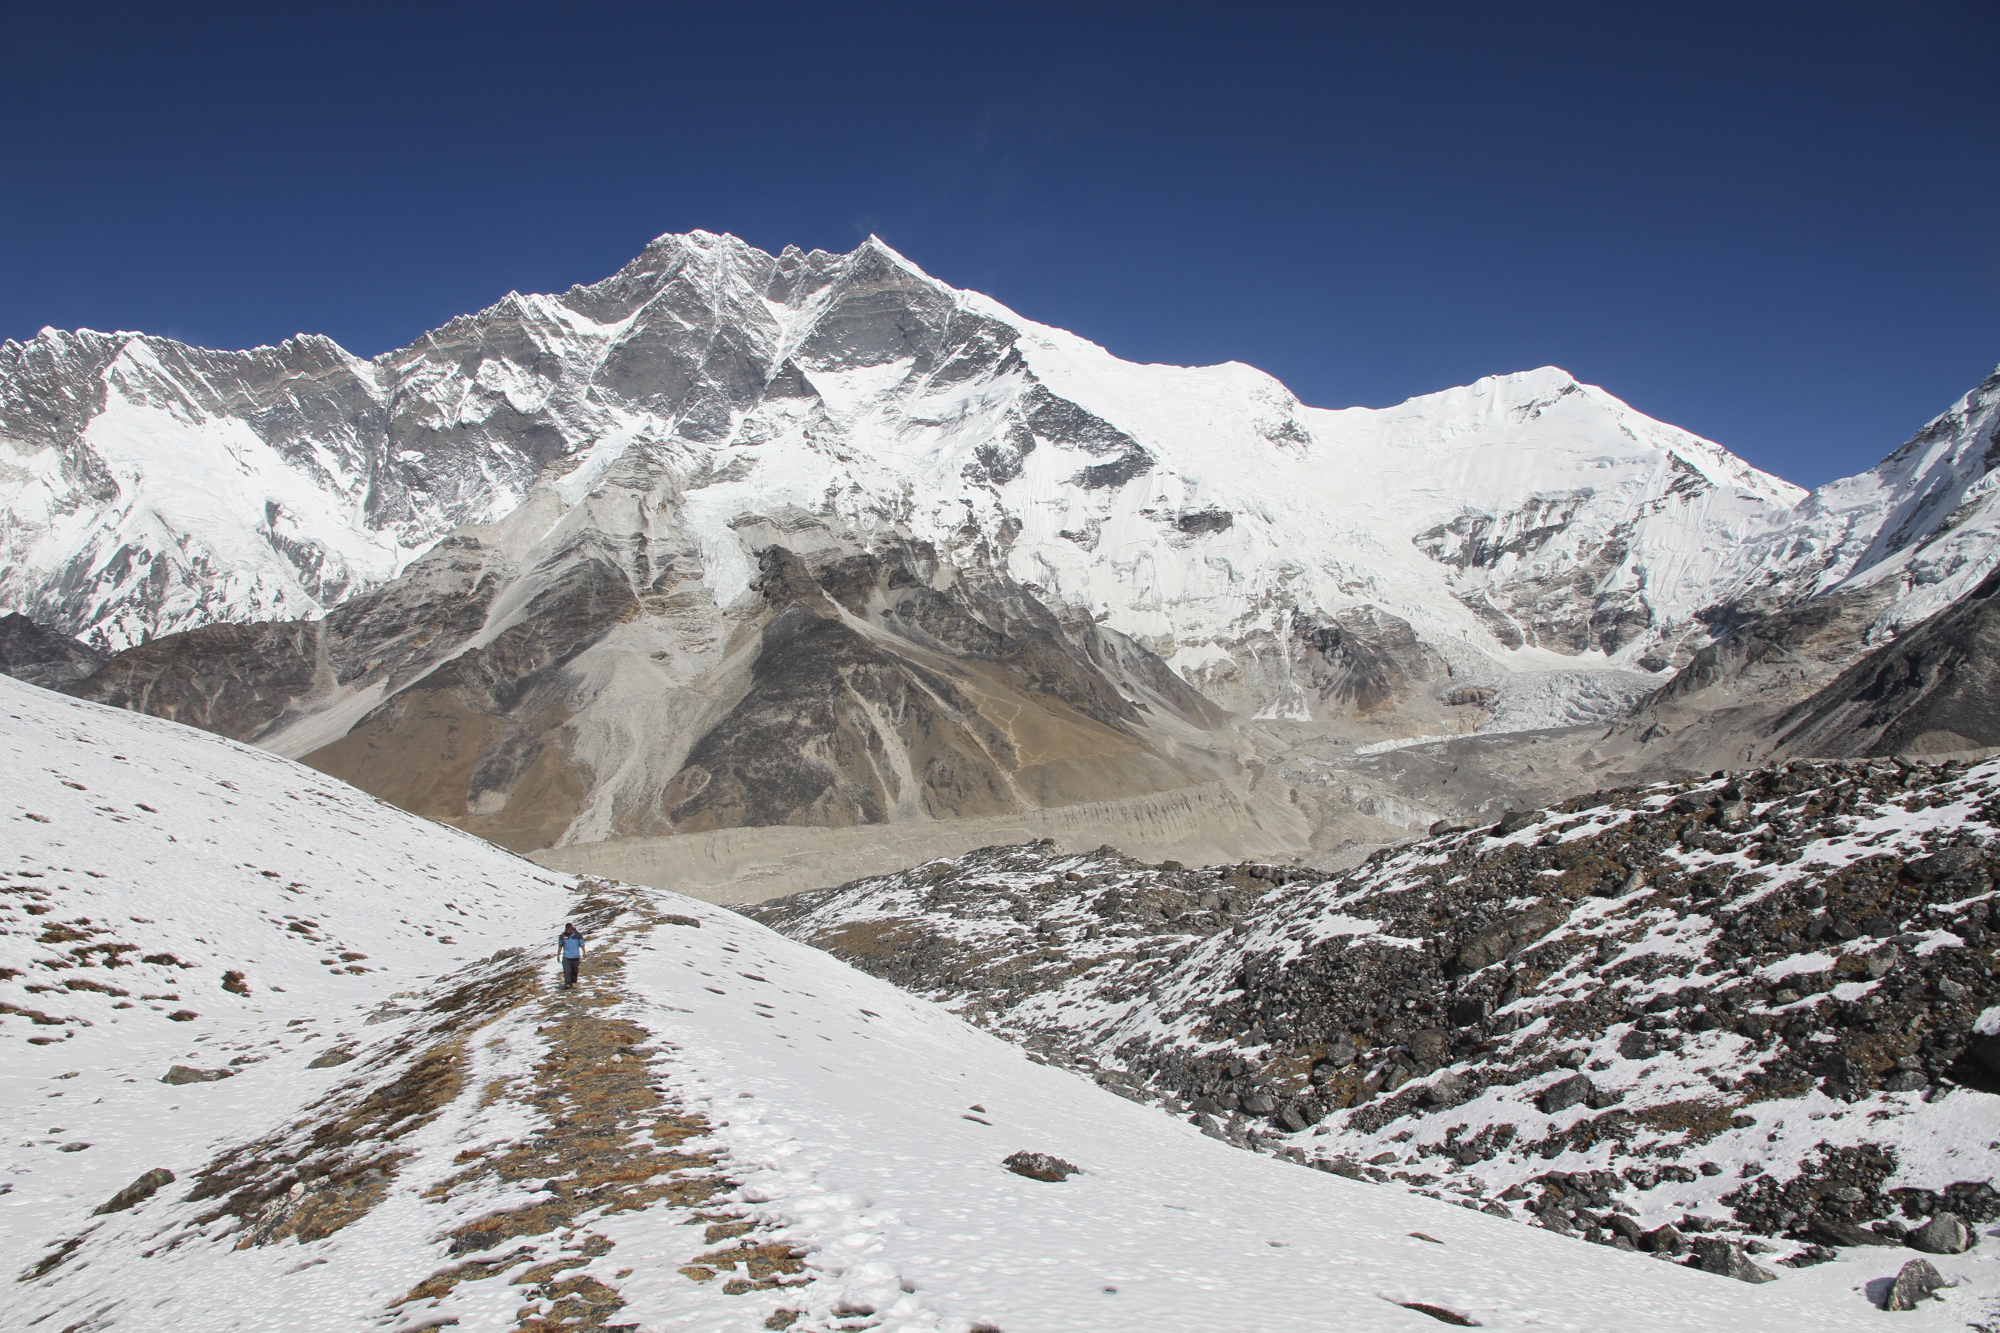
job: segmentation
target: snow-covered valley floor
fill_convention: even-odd
[[[1877,1312],[1864,1292],[1906,1257],[1858,1254],[1756,1287],[1242,1151],[1028,1056],[945,1011],[731,912],[657,891],[567,879],[243,745],[0,680],[0,818],[7,822],[1,1035],[9,1132],[0,1165],[0,1234],[13,1278],[0,1327],[45,1330],[885,1329],[1020,1333],[1434,1328],[1441,1322],[1516,1329],[1741,1330],[1963,1327],[1999,1284],[1987,1246],[1937,1263],[1966,1285],[1910,1315]],[[567,917],[592,937],[581,988],[558,990],[549,942]],[[1010,1173],[1001,1160],[1019,1151],[1053,1154],[1080,1169],[1053,1183]],[[97,1210],[155,1168],[174,1178],[122,1209]]]

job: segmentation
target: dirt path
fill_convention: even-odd
[[[283,1244],[312,1245],[367,1218],[391,1198],[414,1196],[436,1207],[441,1226],[403,1249],[419,1274],[430,1244],[445,1243],[446,1260],[381,1311],[385,1326],[419,1330],[458,1322],[445,1300],[466,1283],[503,1283],[520,1290],[510,1321],[518,1333],[556,1329],[636,1333],[618,1284],[642,1266],[652,1275],[672,1260],[654,1252],[614,1257],[613,1218],[637,1211],[703,1229],[699,1244],[667,1245],[682,1278],[730,1297],[809,1285],[803,1253],[725,1201],[740,1185],[711,1137],[712,1123],[677,1094],[678,1052],[633,1019],[627,957],[655,931],[700,929],[698,920],[662,911],[645,893],[595,883],[569,913],[592,942],[584,978],[574,990],[560,987],[554,960],[510,950],[463,969],[402,1008],[383,1007],[404,1025],[386,1043],[328,1050],[324,1065],[352,1064],[352,1073],[279,1129],[223,1151],[193,1176],[182,1208],[160,1215],[158,1229],[120,1230],[116,1215],[50,1244],[17,1280],[61,1282],[93,1263],[96,1246],[136,1249],[146,1259],[223,1236],[237,1250]],[[420,1131],[458,1123],[457,1152],[442,1177]],[[801,1317],[781,1297],[765,1327],[788,1329]],[[499,1117],[510,1137],[494,1137],[490,1110],[503,1102],[527,1114]],[[489,1211],[476,1197],[529,1198]],[[526,1067],[506,1054],[525,1048],[534,1054]]]
[[[703,1207],[737,1186],[715,1155],[680,1145],[708,1137],[709,1121],[678,1104],[670,1087],[672,1049],[641,1026],[612,1012],[630,997],[626,987],[626,950],[651,930],[697,928],[692,919],[661,913],[637,893],[613,901],[602,893],[581,902],[572,916],[594,943],[582,982],[566,991],[551,976],[538,976],[529,1002],[541,1011],[536,1031],[547,1047],[523,1087],[497,1082],[477,1091],[483,1105],[507,1096],[533,1106],[542,1127],[530,1138],[467,1148],[457,1156],[460,1171],[425,1190],[425,1198],[443,1199],[478,1183],[543,1181],[546,1200],[477,1218],[450,1231],[452,1254],[466,1259],[416,1285],[392,1310],[443,1297],[462,1283],[502,1278],[522,1288],[517,1330],[637,1330],[638,1324],[617,1322],[626,1303],[614,1284],[633,1269],[600,1276],[614,1242],[592,1227],[603,1219],[634,1209],[667,1207],[685,1211],[687,1224],[704,1226],[704,1244],[716,1247],[678,1270],[693,1282],[723,1281],[723,1292],[734,1295],[810,1282],[792,1245],[758,1239],[755,1224],[725,1207]],[[769,1326],[787,1328],[793,1320],[780,1313]]]

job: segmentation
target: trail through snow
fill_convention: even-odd
[[[9,900],[7,930],[6,1105],[22,1137],[2,1157],[4,1243],[20,1274],[0,1315],[4,1328],[393,1330],[588,1327],[1051,1333],[1434,1328],[1419,1303],[1501,1329],[1741,1330],[1858,1328],[1879,1318],[1852,1284],[1888,1274],[1840,1264],[1756,1288],[1236,1150],[981,1033],[954,1015],[726,910],[649,889],[563,881],[485,844],[382,806],[300,767],[201,733],[0,681]],[[542,943],[573,913],[593,937],[582,988],[560,993]],[[1081,1169],[1061,1184],[1011,1175],[1000,1162],[1020,1150],[1053,1153]],[[153,1166],[177,1180],[134,1208],[97,1217],[95,1206]],[[287,917],[370,956],[333,969]],[[171,952],[198,964],[87,964],[68,951],[109,943],[88,959]],[[238,1071],[219,1082],[162,1085],[170,1061]],[[240,963],[249,997],[220,989],[223,960]],[[50,920],[99,933],[46,944]],[[51,978],[179,999],[122,998]],[[1956,1323],[1943,1303],[1908,1326]],[[337,1044],[351,1060],[309,1068]],[[1949,1275],[1986,1259],[1940,1260]]]

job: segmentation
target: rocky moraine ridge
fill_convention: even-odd
[[[1995,973],[2000,763],[1812,762],[1604,792],[1478,828],[1445,828],[1333,877],[1293,866],[1148,866],[1109,850],[1067,856],[1044,844],[995,849],[741,910],[967,1016],[1132,1098],[1154,1102],[1239,1145],[1758,1282],[1769,1262],[1809,1265],[1855,1244],[1960,1252],[2000,1213],[1991,1178],[2000,1158],[2000,989]]]

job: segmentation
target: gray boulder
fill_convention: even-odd
[[[1688,1245],[1686,1237],[1671,1224],[1664,1224],[1653,1231],[1642,1233],[1636,1242],[1640,1250],[1666,1255],[1677,1255],[1686,1252]]]
[[[1428,1104],[1442,1106],[1454,1105],[1466,1096],[1469,1086],[1464,1079],[1449,1070],[1440,1073],[1424,1093],[1424,1099]]]
[[[1938,882],[1973,873],[1982,867],[1984,849],[1974,846],[1956,846],[1910,860],[1906,866],[1912,876],[1922,882]]]
[[[1931,1217],[1924,1225],[1909,1233],[1904,1242],[1908,1246],[1930,1254],[1948,1255],[1964,1253],[1977,1243],[1977,1235],[1956,1213],[1940,1212]]]
[[[1589,1101],[1595,1093],[1594,1083],[1587,1075],[1577,1074],[1561,1080],[1543,1089],[1537,1098],[1540,1109],[1546,1114],[1554,1114],[1575,1105]]]
[[[1947,1285],[1941,1275],[1927,1260],[1918,1259],[1907,1262],[1895,1278],[1886,1296],[1883,1308],[1888,1311],[1914,1311],[1920,1302],[1929,1298]]]
[[[1567,902],[1557,901],[1539,905],[1520,914],[1488,925],[1469,938],[1455,955],[1453,970],[1461,975],[1475,972],[1549,934],[1568,921],[1571,909]]]
[[[1755,1284],[1775,1280],[1777,1275],[1753,1263],[1744,1253],[1740,1244],[1724,1237],[1712,1236],[1699,1236],[1693,1239],[1692,1246],[1694,1253],[1688,1265],[1705,1271]]]
[[[1347,1038],[1342,1037],[1335,1040],[1329,1048],[1325,1057],[1320,1064],[1330,1070],[1344,1069],[1355,1062],[1359,1054],[1358,1048]]]
[[[1411,1055],[1421,1064],[1438,1065],[1447,1062],[1450,1048],[1450,1034],[1442,1028],[1425,1028],[1412,1034],[1408,1042]]]
[[[1820,1216],[1811,1220],[1805,1229],[1809,1239],[1823,1245],[1847,1247],[1872,1246],[1896,1246],[1898,1242],[1850,1222],[1828,1216]]]
[[[1053,1183],[1061,1183],[1070,1175],[1079,1173],[1080,1168],[1058,1157],[1043,1153],[1022,1151],[1015,1153],[1004,1159],[1002,1164],[1013,1173],[1032,1179]]]
[[[1532,826],[1542,821],[1546,817],[1546,813],[1540,810],[1508,811],[1491,831],[1491,836],[1504,837]]]

